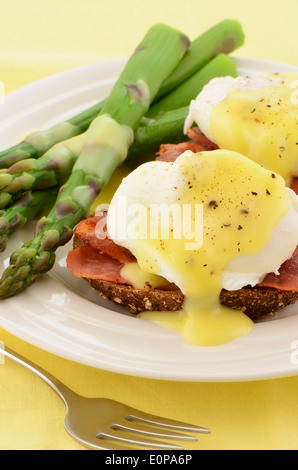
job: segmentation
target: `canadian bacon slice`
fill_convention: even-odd
[[[159,149],[159,154],[156,160],[159,161],[169,162],[173,162],[183,153],[188,150],[190,150],[194,153],[198,153],[198,152],[206,150],[204,146],[197,142],[184,142],[177,144],[162,144]]]
[[[112,239],[108,235],[106,224],[106,212],[102,212],[95,216],[81,221],[77,226],[75,230],[75,236],[79,238],[81,241],[90,245],[101,253],[106,254],[123,263],[131,262],[135,261],[135,258],[131,252],[124,247],[122,247],[114,243]]]
[[[279,275],[272,273],[267,274],[264,279],[259,285],[261,287],[269,287],[284,290],[298,291],[298,247],[297,247],[292,257],[288,260],[283,263],[279,271]]]
[[[176,144],[161,144],[159,149],[158,156],[155,160],[159,161],[174,162],[181,154],[188,150],[192,151],[193,153],[197,153],[202,151],[213,150],[218,149],[218,146],[212,142],[201,132],[199,128],[195,127],[188,130],[187,134],[190,140]]]
[[[204,150],[213,150],[218,149],[218,146],[207,138],[203,132],[198,128],[200,127],[193,127],[189,129],[188,128],[187,134],[190,139],[195,141],[201,144],[204,148]]]
[[[88,244],[84,244],[83,246],[70,250],[67,257],[67,265],[71,272],[78,278],[97,279],[124,284],[128,284],[126,280],[121,275],[121,270],[124,264],[108,255],[100,253],[100,252]]]

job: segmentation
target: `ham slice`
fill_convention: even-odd
[[[87,243],[95,249],[102,253],[106,254],[123,263],[131,262],[135,261],[135,258],[129,250],[114,243],[110,238],[107,231],[106,222],[106,217],[107,213],[104,211],[95,216],[81,221],[77,226],[75,230],[75,236],[85,243]]]
[[[204,148],[204,150],[213,150],[218,149],[218,146],[207,138],[201,131],[198,127],[191,127],[187,132],[188,137],[192,140],[201,144]]]
[[[67,257],[67,265],[70,270],[76,277],[97,280],[95,279],[128,285],[132,285],[128,281],[121,276],[121,269],[126,263],[136,262],[136,259],[129,250],[116,244],[108,237],[104,238],[100,236],[102,233],[106,234],[106,213],[103,212],[94,217],[81,221],[76,228],[75,233],[75,237],[81,241],[83,245],[70,250]],[[163,286],[158,287],[162,290],[178,290],[178,288],[174,283],[167,283]]]
[[[279,271],[279,275],[272,273],[267,274],[264,279],[259,285],[261,287],[270,287],[282,290],[298,291],[298,247],[297,247],[292,257],[288,260],[284,262]]]
[[[195,153],[206,150],[207,149],[197,142],[185,142],[177,144],[162,144],[159,149],[159,156],[155,159],[158,161],[173,162],[183,153],[188,150],[190,150]]]
[[[124,264],[108,255],[101,253],[87,243],[80,247],[69,251],[67,259],[67,265],[71,272],[77,277],[91,279],[97,279],[114,282],[115,283],[128,284],[126,280],[121,275],[121,270]]]
[[[71,272],[77,277],[92,279],[97,279],[124,284],[129,284],[121,275],[121,269],[127,263],[135,261],[135,258],[129,250],[116,244],[109,238],[106,227],[106,212],[103,212],[93,217],[81,221],[77,226],[74,234],[76,238],[83,242],[83,245],[74,249],[69,251],[67,258],[67,265]]]
[[[214,150],[218,148],[218,146],[212,142],[202,133],[198,127],[195,127],[188,130],[187,135],[192,140],[176,144],[162,144],[159,149],[159,154],[156,160],[160,161],[173,162],[183,153],[188,150],[190,150],[195,153],[210,150]]]

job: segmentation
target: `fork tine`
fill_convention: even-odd
[[[125,436],[127,434],[121,435],[117,435],[104,432],[99,432],[96,437],[100,440],[105,440],[107,439],[118,442],[118,443],[130,446],[146,447],[150,447],[162,449],[175,450],[182,450],[185,449],[181,446],[164,442],[152,440],[153,439],[147,439],[143,441],[141,440],[131,439]]]
[[[77,439],[76,437],[72,435],[72,437],[76,439],[80,444],[92,450],[106,450],[121,451],[130,449],[132,448],[126,445],[122,445],[116,441],[114,440],[112,441],[108,439],[102,438],[98,438],[95,436],[86,440]]]
[[[162,442],[149,439],[146,439],[146,441],[142,441],[130,439],[125,436],[121,431],[119,436],[112,434],[101,432],[97,434],[91,434],[84,437],[80,437],[72,433],[70,429],[66,427],[66,429],[72,437],[82,445],[90,449],[95,450],[113,450],[117,451],[133,449],[137,449],[141,447],[149,447],[167,450],[185,450],[182,446]]]
[[[155,437],[153,438],[175,439],[193,441],[197,441],[197,437],[172,431],[166,432],[158,431],[154,428],[150,426],[143,426],[138,425],[138,427],[131,427],[125,426],[121,424],[116,424],[111,426],[111,429],[123,431],[130,432],[146,436]]]
[[[135,421],[159,427],[181,431],[200,433],[208,434],[211,432],[210,429],[190,424],[182,422],[175,420],[165,418],[161,418],[157,416],[141,412],[136,410],[138,415],[131,414],[126,416],[125,419],[129,421]]]

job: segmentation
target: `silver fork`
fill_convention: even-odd
[[[196,433],[210,433],[209,429],[145,413],[116,401],[103,398],[87,398],[79,395],[71,390],[48,372],[6,347],[0,348],[0,352],[28,369],[37,375],[53,388],[66,405],[66,415],[64,423],[66,429],[73,438],[85,447],[96,450],[141,450],[145,448],[164,450],[183,450],[184,447],[176,443],[164,442],[164,440],[184,441],[197,441]],[[189,435],[184,433],[195,433]]]

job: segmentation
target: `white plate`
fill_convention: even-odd
[[[52,272],[44,276],[34,285],[18,296],[0,302],[0,327],[36,346],[55,354],[93,367],[136,376],[161,379],[191,381],[243,381],[295,375],[298,371],[298,305],[289,307],[276,317],[257,324],[251,333],[226,345],[209,348],[196,347],[185,343],[175,332],[169,331],[152,323],[134,318],[112,304],[104,301],[82,280],[75,278],[68,270],[65,263],[68,246],[58,249],[56,264]],[[0,140],[2,149],[13,145],[20,135],[29,130],[48,126],[72,116],[84,108],[105,97],[125,63],[123,59],[84,67],[49,77],[25,87],[7,96],[5,104],[0,106]],[[277,72],[298,72],[296,67],[254,60],[236,58],[236,62],[240,73]],[[8,263],[8,254],[28,236],[28,229],[15,234],[11,239],[7,252],[0,259],[1,268]]]

